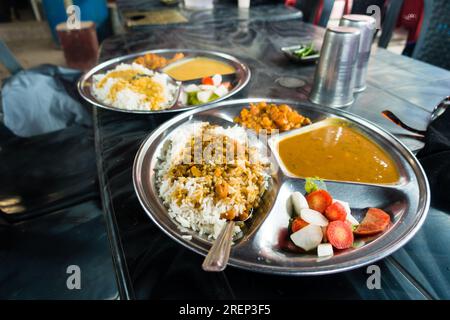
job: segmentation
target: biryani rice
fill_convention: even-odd
[[[242,127],[225,128],[218,126],[213,126],[205,122],[197,122],[180,127],[171,134],[163,147],[156,170],[157,184],[159,195],[167,207],[170,217],[175,220],[184,228],[191,229],[200,235],[210,238],[216,238],[220,232],[225,222],[224,215],[231,211],[238,217],[249,213],[248,211],[258,206],[261,196],[267,188],[268,178],[267,170],[269,162],[258,146],[251,142],[244,147],[243,141],[247,141],[247,134]],[[236,161],[232,163],[221,163],[217,158],[207,159],[202,159],[202,163],[186,163],[186,156],[192,156],[192,141],[199,138],[203,138],[203,147],[222,138],[240,145],[245,149],[247,157],[251,156],[252,162],[247,159],[238,159],[234,157]],[[218,184],[227,185],[227,197],[219,196],[217,189]],[[238,234],[241,230],[238,223],[233,233]]]

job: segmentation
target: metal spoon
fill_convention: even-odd
[[[424,130],[419,130],[411,127],[406,124],[402,121],[394,114],[390,111],[388,110],[384,110],[383,112],[382,110],[382,115],[386,117],[389,120],[401,127],[422,137],[422,139],[425,135],[426,131]],[[442,115],[450,104],[450,96],[445,97],[438,105],[437,104],[431,113],[430,121],[432,121],[436,119]]]
[[[436,119],[442,115],[450,104],[450,96],[448,96],[442,100],[434,109],[432,112],[431,117],[431,121],[435,120]]]
[[[204,260],[202,267],[204,271],[215,272],[223,271],[225,269],[228,262],[231,248],[234,226],[235,228],[235,220],[228,220],[222,229],[219,235],[213,244],[207,255]],[[239,220],[243,222],[248,220],[252,216],[251,212],[245,220]]]
[[[230,73],[232,74],[221,75],[222,79],[222,83],[228,82],[233,83],[236,78],[236,73]],[[184,86],[186,86],[190,84],[198,84],[196,85],[202,84],[201,82],[203,78],[197,78],[195,79],[181,81]]]

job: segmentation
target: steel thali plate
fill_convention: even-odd
[[[233,56],[223,53],[215,51],[188,49],[159,49],[140,52],[114,58],[101,63],[85,73],[78,81],[77,88],[81,96],[87,101],[95,106],[110,110],[128,113],[136,113],[149,114],[179,112],[184,111],[200,107],[221,101],[231,97],[243,89],[247,84],[251,77],[251,73],[249,67],[238,59]],[[130,63],[135,59],[149,53],[153,53],[168,58],[172,57],[175,53],[183,53],[186,59],[197,57],[202,57],[214,59],[228,64],[234,67],[236,71],[231,80],[232,89],[225,95],[213,101],[204,104],[196,105],[184,105],[179,102],[172,107],[167,109],[157,110],[130,110],[118,108],[103,102],[97,99],[92,92],[93,78],[94,75],[104,73],[114,68],[121,63]]]
[[[133,169],[133,180],[136,193],[143,208],[156,225],[169,236],[186,247],[202,255],[206,255],[212,242],[192,231],[180,231],[178,223],[171,219],[157,192],[154,171],[162,147],[168,136],[181,125],[194,121],[206,121],[227,127],[234,125],[233,120],[243,107],[247,107],[252,102],[266,101],[279,104],[286,103],[303,115],[308,117],[314,122],[334,117],[346,120],[375,141],[391,156],[398,168],[401,178],[397,184],[372,184],[326,181],[327,188],[334,198],[347,201],[353,210],[371,207],[378,207],[387,211],[391,216],[393,223],[387,231],[359,248],[352,248],[335,253],[331,258],[319,259],[315,253],[301,254],[284,250],[282,243],[287,237],[287,228],[291,212],[289,197],[292,191],[304,191],[304,179],[289,177],[283,174],[279,166],[273,177],[268,191],[263,196],[262,203],[245,229],[243,237],[237,240],[232,248],[229,265],[252,271],[276,274],[295,275],[318,275],[346,271],[372,263],[389,255],[404,245],[419,230],[425,219],[429,206],[430,196],[428,182],[421,165],[412,153],[396,138],[380,127],[360,117],[342,110],[315,106],[308,106],[298,102],[268,99],[244,99],[217,103],[208,107],[192,110],[179,115],[161,125],[144,140],[136,156]],[[191,235],[193,239],[188,239],[185,235]]]

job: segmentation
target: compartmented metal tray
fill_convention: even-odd
[[[155,181],[154,169],[163,145],[170,133],[181,125],[193,121],[206,121],[226,127],[235,125],[233,121],[243,107],[247,107],[251,102],[265,101],[279,104],[286,103],[303,115],[308,117],[314,122],[333,117],[341,118],[349,122],[380,145],[392,158],[397,166],[401,177],[397,184],[372,184],[326,181],[327,187],[333,197],[349,202],[353,210],[369,207],[379,207],[390,213],[393,223],[387,231],[361,247],[344,250],[327,259],[320,259],[314,254],[300,254],[283,249],[282,243],[287,236],[287,228],[291,212],[289,197],[293,191],[303,191],[305,180],[298,178],[289,177],[278,167],[272,178],[270,188],[264,195],[262,203],[247,226],[243,236],[233,245],[229,265],[253,271],[278,274],[297,275],[318,275],[339,272],[356,268],[376,261],[394,252],[406,243],[419,230],[425,219],[429,206],[430,195],[427,179],[420,164],[413,154],[396,138],[378,126],[353,114],[337,109],[307,106],[293,101],[262,99],[244,99],[218,103],[202,108],[183,113],[163,124],[148,136],[142,144],[136,156],[133,169],[134,187],[140,202],[146,212],[158,227],[173,239],[190,249],[202,255],[206,255],[211,245],[211,241],[192,232],[180,230],[176,222],[169,217],[167,210],[158,196]],[[192,240],[182,236],[192,235]]]
[[[156,50],[150,50],[114,58],[101,63],[90,70],[83,75],[78,82],[77,87],[80,94],[84,99],[95,106],[111,110],[128,113],[142,113],[146,114],[165,113],[185,111],[218,102],[228,98],[236,94],[246,86],[251,77],[251,73],[249,67],[238,59],[230,55],[216,51],[212,51],[188,49],[158,49]],[[114,68],[121,63],[130,63],[135,59],[148,53],[152,53],[160,55],[167,58],[171,58],[175,53],[183,53],[186,59],[197,57],[204,57],[214,59],[228,64],[234,67],[236,71],[231,77],[230,81],[232,88],[227,94],[215,100],[208,103],[197,105],[184,105],[179,102],[170,108],[161,110],[129,110],[117,108],[107,104],[97,99],[94,95],[91,89],[93,84],[93,75],[104,73]]]

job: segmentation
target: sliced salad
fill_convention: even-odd
[[[222,82],[222,76],[218,74],[211,77],[206,77],[202,79],[201,84],[190,84],[183,86],[180,95],[180,100],[182,104],[189,105],[198,105],[210,102],[215,100],[225,95],[229,92],[230,88],[230,82]]]
[[[386,230],[390,224],[390,216],[382,210],[377,208],[368,208],[363,220],[360,222],[353,216],[349,203],[338,199],[334,199],[326,189],[325,185],[322,181],[308,178],[305,185],[305,195],[299,192],[293,192],[290,197],[293,209],[293,216],[290,220],[289,227],[289,237],[293,244],[305,251],[317,250],[318,257],[328,257],[333,255],[335,249],[341,250],[359,246],[355,238],[360,237],[373,236]]]

